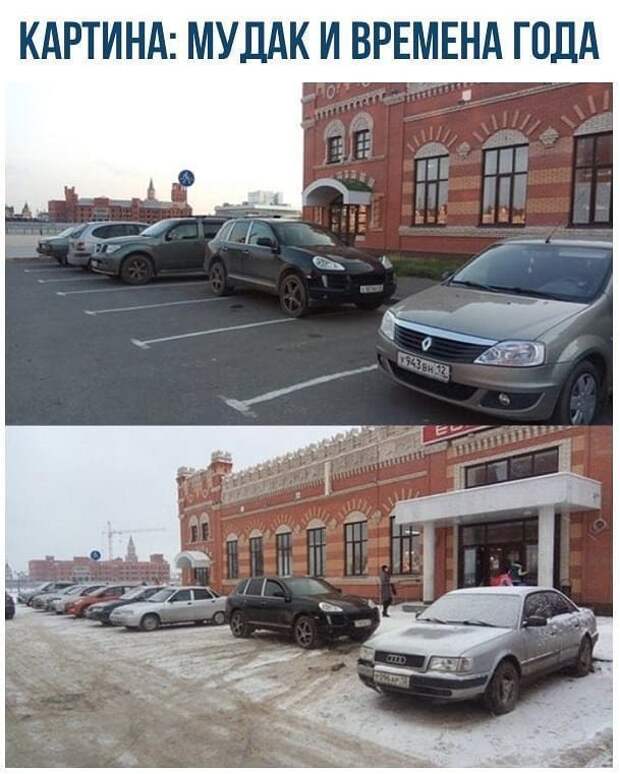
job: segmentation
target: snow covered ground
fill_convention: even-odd
[[[7,623],[7,761],[10,766],[405,766],[611,766],[612,739],[612,619],[599,618],[600,641],[595,651],[595,672],[582,680],[562,674],[551,676],[524,690],[514,713],[493,718],[477,703],[437,705],[403,696],[380,696],[360,683],[354,670],[359,647],[347,641],[306,653],[279,636],[260,632],[247,640],[234,640],[227,627],[180,627],[148,633],[131,632],[37,612],[19,606],[15,621]],[[409,626],[414,616],[395,607],[391,617],[382,621],[381,631]]]

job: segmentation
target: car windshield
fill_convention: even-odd
[[[173,594],[179,589],[175,588],[167,588],[161,590],[152,596],[150,597],[149,601],[156,602],[164,602]]]
[[[341,246],[343,243],[331,232],[315,224],[300,222],[292,222],[288,223],[279,223],[274,226],[280,242],[285,245],[297,247],[332,246]]]
[[[486,250],[450,278],[449,285],[480,288],[494,292],[504,292],[521,295],[582,303],[588,303],[601,292],[611,270],[612,253],[610,248],[578,245],[564,245],[533,243],[505,243]]]
[[[144,587],[134,588],[129,590],[123,594],[120,598],[122,600],[129,600],[139,596],[143,595],[144,591],[145,591]]]
[[[73,235],[77,230],[74,226],[70,226],[57,234],[54,234],[53,237],[67,237]]]
[[[160,236],[167,230],[174,221],[170,220],[161,220],[143,230],[140,235],[147,236],[151,236],[155,237]]]
[[[286,580],[286,584],[292,593],[297,596],[307,596],[320,595],[328,593],[338,593],[336,589],[327,582],[314,578],[309,577],[307,578],[291,578]]]
[[[418,617],[417,621],[427,621],[445,624],[462,624],[476,626],[488,626],[513,628],[517,626],[520,607],[520,598],[517,594],[471,593],[460,593],[456,594],[446,594],[432,604]]]

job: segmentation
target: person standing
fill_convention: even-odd
[[[380,598],[383,609],[383,617],[389,617],[388,609],[393,601],[394,587],[391,580],[391,573],[390,569],[386,564],[381,567],[379,578],[380,582]]]

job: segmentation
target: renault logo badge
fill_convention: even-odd
[[[429,350],[432,344],[432,339],[429,335],[422,340],[421,346],[423,351],[426,352]]]

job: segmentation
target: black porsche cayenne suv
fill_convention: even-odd
[[[234,637],[248,637],[256,629],[267,629],[291,634],[299,646],[306,649],[317,647],[326,641],[345,635],[356,641],[363,642],[374,633],[380,622],[379,610],[372,601],[345,594],[321,579],[304,576],[282,578],[266,576],[244,579],[227,598],[226,616]]]
[[[208,275],[213,293],[220,296],[239,286],[261,289],[278,295],[282,309],[289,316],[300,317],[307,312],[311,304],[353,303],[362,309],[377,309],[393,295],[396,286],[392,264],[387,256],[375,257],[364,251],[346,245],[333,233],[313,223],[278,219],[241,218],[227,222],[207,245],[204,268]]]

